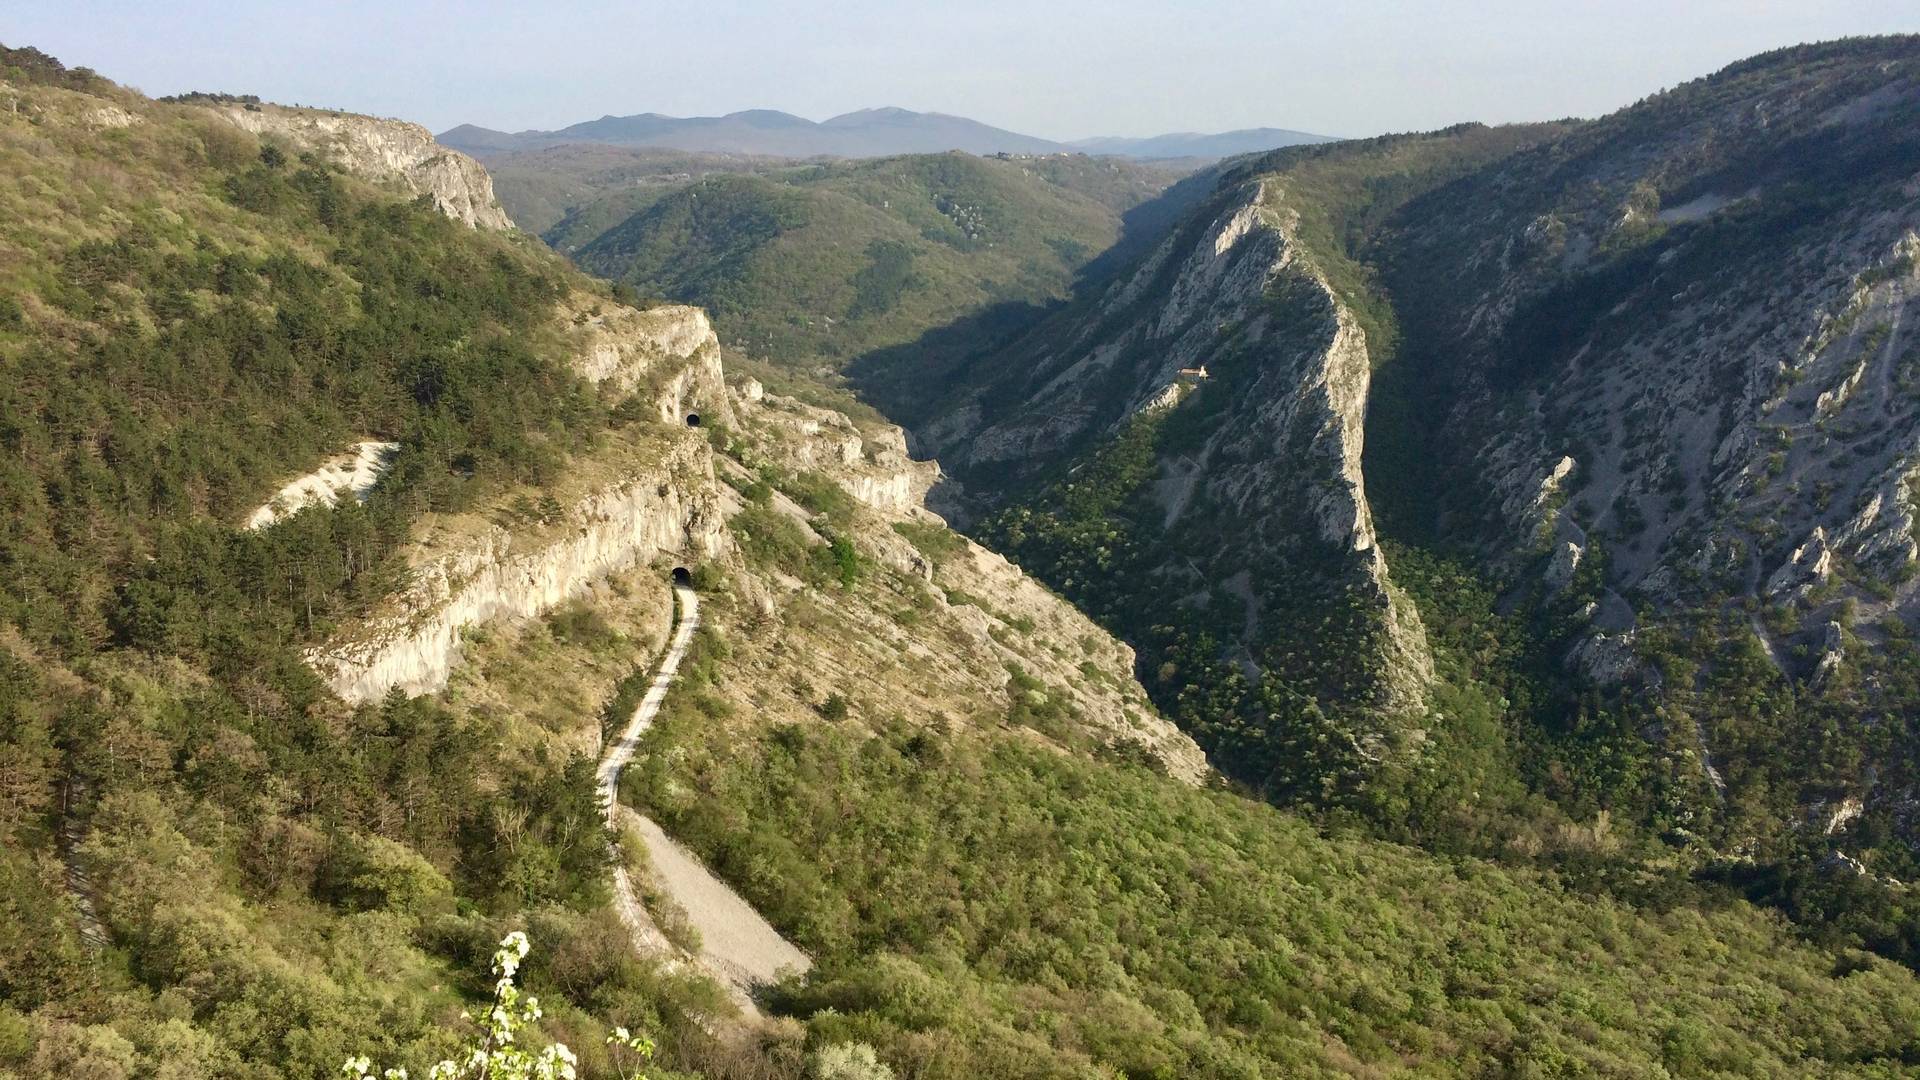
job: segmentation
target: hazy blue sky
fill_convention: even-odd
[[[814,118],[880,104],[955,113],[1053,139],[1274,125],[1341,135],[1601,113],[1766,48],[1853,34],[1920,30],[1917,0],[1526,0],[1433,3],[1345,0],[1256,4],[1167,0],[919,2],[856,0],[806,5],[739,0],[634,3],[541,0],[432,4],[385,0],[216,2],[212,0],[8,0],[0,6],[0,42],[30,44],[155,95],[190,89],[223,90],[417,120],[438,131],[464,121],[505,129],[557,126],[610,113],[715,114],[750,107],[778,108]]]

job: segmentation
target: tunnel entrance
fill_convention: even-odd
[[[701,423],[700,415],[696,412],[687,414],[686,421],[687,426],[695,428],[699,427]]]
[[[672,572],[672,579],[676,585],[686,586],[690,586],[692,582],[692,578],[690,570],[686,567],[682,566],[676,566]]]

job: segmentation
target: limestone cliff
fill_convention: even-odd
[[[1110,748],[1139,748],[1177,779],[1199,784],[1212,774],[1197,744],[1157,712],[1135,676],[1135,652],[1005,558],[947,530],[922,500],[939,476],[938,465],[909,458],[904,433],[893,425],[854,420],[838,411],[766,392],[758,382],[746,378],[735,384],[735,428],[721,464],[742,484],[759,475],[824,477],[860,504],[833,522],[820,520],[777,493],[771,503],[804,522],[815,544],[829,531],[847,540],[880,570],[856,589],[823,592],[779,571],[748,564],[741,566],[741,588],[755,599],[753,644],[768,651],[758,662],[813,684],[835,687],[878,712],[972,717],[980,724],[998,725],[1008,707],[1056,712],[1063,718],[1043,735],[1073,743],[1091,738]]]
[[[364,440],[355,444],[352,450],[327,461],[318,468],[287,483],[269,500],[254,510],[245,521],[248,529],[265,528],[311,505],[333,506],[346,497],[363,500],[388,470],[399,444],[377,440]]]
[[[375,182],[396,183],[412,194],[430,196],[438,208],[449,216],[481,229],[507,229],[513,226],[495,196],[491,179],[482,166],[470,157],[437,144],[425,128],[413,123],[337,112],[272,105],[224,102],[201,106],[239,128],[259,136],[284,140],[300,150],[317,152],[346,171]]]
[[[1920,471],[1920,340],[1913,332],[1920,300],[1920,66],[1908,42],[1828,46],[1759,59],[1603,119],[1408,206],[1379,240],[1388,288],[1413,299],[1403,329],[1433,373],[1419,390],[1439,472],[1430,475],[1442,529],[1478,540],[1492,566],[1560,588],[1571,566],[1597,547],[1607,555],[1591,631],[1619,638],[1637,623],[1735,599],[1781,611],[1756,631],[1761,648],[1790,678],[1808,679],[1822,663],[1825,626],[1844,606],[1871,640],[1888,617],[1913,626],[1920,614],[1913,480]],[[1633,673],[1632,665],[1605,664],[1608,676]]]
[[[907,514],[922,507],[929,491],[940,479],[939,465],[931,461],[914,461],[909,455],[905,434],[894,425],[869,425],[864,429],[842,413],[766,392],[756,380],[745,379],[735,392],[736,412],[742,420],[740,431],[749,453],[759,458],[781,461],[788,468],[822,472],[858,501],[886,514]]]
[[[638,311],[583,295],[563,303],[559,329],[577,371],[613,395],[636,397],[648,405],[641,419],[573,463],[564,479],[540,495],[560,508],[540,511],[533,492],[507,493],[479,512],[429,517],[417,524],[408,585],[371,616],[309,654],[309,661],[335,691],[352,702],[376,700],[395,687],[412,695],[446,689],[471,631],[486,626],[508,632],[571,601],[607,602],[597,582],[630,579],[647,565],[719,563],[739,610],[762,627],[790,686],[799,678],[843,684],[847,692],[921,702],[928,715],[1006,707],[1010,697],[1043,699],[1075,720],[1047,737],[1142,749],[1174,776],[1197,783],[1209,774],[1197,745],[1158,715],[1133,677],[1133,652],[1000,557],[947,532],[921,501],[938,477],[938,466],[910,459],[901,429],[770,393],[748,378],[729,389],[710,322],[698,308],[672,306]],[[773,501],[818,546],[830,531],[876,570],[860,588],[831,595],[743,555],[731,518],[745,505],[736,492],[761,476],[825,478],[850,495],[858,508],[828,525],[782,494]],[[840,633],[820,634],[817,621],[825,608],[847,624]],[[909,536],[945,537],[938,555],[922,550]],[[919,607],[905,620],[897,606],[904,593]],[[474,693],[485,675],[463,673],[461,685]]]
[[[1173,232],[1132,271],[1109,284],[1093,306],[1022,344],[1031,375],[988,383],[915,435],[972,489],[1043,470],[1064,454],[1106,442],[1137,422],[1151,422],[1189,433],[1175,446],[1162,441],[1155,455],[1153,543],[1167,553],[1152,570],[1157,585],[1197,609],[1234,603],[1246,609],[1227,644],[1254,671],[1273,661],[1271,645],[1321,621],[1326,607],[1359,608],[1359,641],[1323,642],[1323,648],[1356,649],[1373,672],[1365,684],[1326,688],[1331,697],[1404,717],[1420,714],[1432,665],[1418,614],[1394,586],[1375,535],[1361,467],[1371,362],[1366,333],[1298,236],[1299,219],[1284,184],[1257,178],[1225,188],[1188,226]]]
[[[574,296],[563,308],[563,331],[575,371],[588,380],[620,394],[641,394],[651,402],[656,419],[667,424],[725,424],[731,422],[732,408],[725,384],[720,345],[708,315],[701,308],[668,304],[641,310],[587,296]]]
[[[667,552],[690,561],[714,556],[725,548],[724,515],[703,442],[683,437],[662,457],[642,456],[632,471],[581,498],[557,520],[534,528],[512,529],[473,517],[427,521],[407,587],[383,613],[309,654],[309,660],[334,690],[349,701],[376,700],[394,686],[413,695],[442,689],[458,656],[462,630],[491,621],[534,617],[581,593],[593,582]]]
[[[671,305],[642,311],[578,294],[561,306],[558,332],[577,372],[616,395],[637,394],[648,402],[650,422],[638,439],[616,440],[592,460],[580,462],[553,497],[566,496],[561,513],[552,520],[534,520],[505,506],[456,518],[431,518],[420,526],[408,588],[377,616],[311,653],[310,659],[334,689],[349,700],[373,700],[395,686],[413,694],[445,687],[464,629],[491,621],[534,617],[583,592],[593,582],[666,553],[701,560],[726,549],[724,506],[705,439],[687,424],[688,417],[731,418],[718,342],[704,311]]]

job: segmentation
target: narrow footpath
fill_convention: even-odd
[[[759,988],[773,983],[783,971],[805,972],[811,965],[810,958],[781,936],[746,901],[704,867],[695,855],[666,835],[656,823],[617,801],[619,780],[642,734],[649,728],[666,697],[700,621],[698,596],[689,586],[675,584],[678,621],[648,691],[619,735],[609,745],[597,772],[597,788],[610,828],[632,825],[644,843],[661,888],[682,908],[701,939],[700,954],[692,960],[724,986],[749,1018],[761,1015],[752,997]],[[615,865],[615,906],[641,951],[679,955],[647,913],[625,865]]]

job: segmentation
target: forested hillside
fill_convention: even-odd
[[[778,363],[836,368],[867,351],[911,342],[927,331],[984,310],[1042,305],[1065,294],[1080,268],[1119,237],[1123,213],[1166,187],[1175,176],[1149,167],[1070,154],[1003,160],[953,153],[791,167],[745,175],[710,175],[673,189],[618,189],[574,209],[544,235],[586,269],[651,295],[710,308],[725,341]]]
[[[486,165],[505,209],[519,228],[542,236],[563,253],[571,251],[662,196],[709,175],[762,172],[795,167],[790,160],[741,154],[704,153],[656,148],[628,148],[593,145],[569,145],[511,154],[490,155]],[[565,220],[565,230],[554,228]]]

